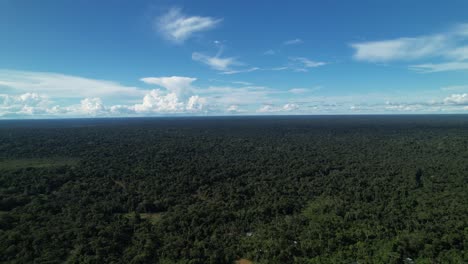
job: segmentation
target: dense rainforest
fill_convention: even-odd
[[[0,263],[324,263],[468,263],[468,115],[440,116],[423,116],[348,116],[155,118],[0,121]]]

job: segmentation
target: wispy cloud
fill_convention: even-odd
[[[289,93],[296,94],[303,94],[312,92],[317,91],[323,88],[321,87],[323,86],[315,86],[317,87],[307,88],[293,88],[288,90]]]
[[[270,49],[266,51],[262,54],[265,55],[275,55],[276,53],[276,51],[272,49]]]
[[[249,82],[241,81],[234,81],[231,83],[236,84],[237,84],[245,86],[252,86],[253,84]]]
[[[145,91],[135,87],[123,85],[113,81],[99,80],[63,74],[47,72],[32,72],[26,71],[4,70],[0,70],[0,92],[8,90],[9,94],[33,93],[42,94],[46,94],[51,97],[69,98],[92,97],[121,97],[134,98],[143,95]]]
[[[303,72],[307,72],[309,68],[313,68],[323,66],[327,64],[326,62],[317,61],[313,61],[307,58],[303,57],[289,57],[289,63],[290,61],[288,68],[289,68],[295,71]]]
[[[228,105],[254,105],[264,101],[271,100],[270,96],[278,92],[278,91],[267,87],[261,86],[245,86],[241,87],[223,86],[212,86],[205,88],[196,88],[194,92],[206,98],[210,102],[215,105],[225,106]]]
[[[222,72],[221,74],[229,75],[234,74],[241,73],[252,72],[256,71],[261,70],[260,68],[256,67],[253,67],[244,69],[236,70],[231,70]]]
[[[211,68],[215,70],[220,71],[220,74],[226,75],[230,75],[234,74],[251,72],[261,70],[259,67],[240,68],[234,66],[241,66],[245,64],[241,62],[234,57],[221,57],[221,56],[223,50],[222,46],[221,48],[216,56],[209,56],[205,54],[197,52],[192,53],[192,60],[197,61],[209,66]]]
[[[298,38],[294,39],[288,40],[282,43],[285,45],[293,45],[302,44],[303,42],[303,40]]]
[[[222,19],[215,18],[211,17],[195,16],[188,16],[182,13],[181,9],[177,8],[171,8],[167,13],[160,17],[156,19],[155,24],[158,31],[167,39],[175,43],[182,43],[191,37],[196,33],[209,30],[214,28],[221,23]]]
[[[270,70],[275,71],[281,71],[290,69],[286,66],[282,66],[280,67],[275,67],[270,69]]]
[[[327,64],[325,62],[313,61],[308,59],[304,57],[290,57],[289,59],[292,61],[294,61],[302,63],[304,66],[305,67],[310,68],[322,66]]]
[[[355,43],[350,45],[355,51],[353,58],[360,61],[376,62],[409,61],[438,60],[437,63],[431,62],[418,64],[409,66],[410,69],[422,72],[434,72],[464,70],[468,70],[468,47],[466,43],[468,39],[468,24],[460,24],[445,32],[436,34],[413,37],[407,37],[378,41]]]
[[[412,60],[427,57],[441,55],[442,51],[451,43],[448,43],[448,37],[443,35],[434,35],[432,36],[426,36],[414,38],[401,38],[397,39],[380,41],[357,43],[351,45],[355,50],[354,58],[357,60],[375,62],[384,62],[396,60]]]
[[[414,65],[410,65],[409,68],[416,71],[424,73],[440,72],[449,71],[459,71],[468,70],[468,61],[466,62],[457,62],[435,63],[431,63]]]
[[[446,56],[453,59],[460,60],[468,60],[468,46],[461,46],[463,47],[458,47],[448,51],[447,52]]]
[[[192,55],[192,60],[197,61],[207,65],[213,69],[215,70],[222,71],[231,71],[231,67],[237,65],[242,65],[242,63],[238,61],[237,60],[236,58],[232,57],[228,57],[222,58],[219,54],[215,56],[209,56],[198,52],[194,52]]]

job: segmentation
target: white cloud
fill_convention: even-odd
[[[463,46],[454,49],[447,52],[447,56],[453,59],[458,60],[468,60],[468,46]]]
[[[301,44],[304,42],[301,39],[298,38],[294,39],[288,40],[283,43],[285,45],[294,45]]]
[[[190,97],[186,105],[186,109],[187,111],[196,112],[203,110],[206,103],[206,99],[204,98],[202,98],[197,95]]]
[[[428,107],[425,105],[420,104],[416,103],[412,104],[404,103],[395,103],[387,102],[385,106],[384,107],[383,106],[384,110],[396,112],[412,112],[428,110]]]
[[[376,62],[384,62],[394,60],[411,60],[431,56],[439,55],[449,45],[447,37],[442,35],[436,35],[432,36],[427,36],[416,38],[402,38],[391,40],[369,42],[350,44],[355,50],[354,58],[358,60]]]
[[[257,110],[257,112],[262,113],[276,112],[277,110],[278,109],[271,105],[263,105],[262,107]]]
[[[299,109],[299,106],[297,104],[287,103],[289,104],[285,104],[282,108],[283,111],[294,111]]]
[[[96,80],[54,73],[28,72],[0,70],[0,93],[3,89],[7,94],[0,95],[0,116],[21,115],[31,115],[52,116],[56,115],[73,116],[103,116],[123,114],[167,113],[196,112],[201,111],[206,103],[205,99],[193,94],[192,85],[196,78],[176,76],[166,77],[147,77],[140,80],[146,83],[157,85],[168,91],[153,90],[151,91],[123,86],[114,82]],[[138,97],[144,100],[138,104],[118,104],[106,107],[101,98],[112,101],[117,101],[130,103],[135,101]],[[53,105],[49,98],[53,98],[61,102],[61,105]],[[73,100],[78,100],[77,103],[73,104]]]
[[[406,37],[379,41],[375,41],[356,43],[350,45],[355,51],[353,56],[355,60],[375,62],[406,61],[436,59],[445,61],[434,63],[426,63],[410,66],[411,69],[427,72],[449,71],[458,70],[466,70],[468,67],[468,47],[466,43],[468,39],[468,24],[460,24],[450,30],[442,33],[415,37]]]
[[[193,95],[193,91],[197,89],[191,84],[198,79],[195,78],[178,76],[172,76],[170,77],[148,77],[140,79],[145,83],[158,85],[166,89],[169,92],[165,93],[158,89],[154,89],[145,95],[141,104],[137,104],[131,107],[135,113],[181,113],[186,111],[193,112],[197,112],[203,110],[206,103],[206,99],[197,95]],[[122,107],[117,108],[122,110]]]
[[[465,94],[452,94],[451,96],[447,97],[444,99],[444,103],[448,104],[459,105],[468,105],[468,93],[463,93]]]
[[[236,65],[240,65],[243,64],[239,62],[233,57],[229,57],[223,58],[219,57],[219,55],[212,57],[198,52],[194,52],[192,55],[192,59],[199,62],[203,63],[209,66],[213,69],[221,71],[229,71],[231,67],[232,66]]]
[[[101,99],[96,97],[97,98],[86,98],[82,100],[81,101],[81,111],[86,114],[93,115],[97,115],[102,114],[106,112],[106,109],[103,104]]]
[[[8,116],[27,115],[35,115],[52,114],[58,111],[57,106],[51,106],[51,101],[45,96],[40,95],[35,93],[25,93],[20,95],[14,95],[0,94],[0,117]]]
[[[154,114],[171,114],[194,113],[199,113],[205,110],[206,99],[197,95],[191,96],[186,100],[182,100],[174,93],[165,93],[158,89],[154,89],[146,94],[143,99],[142,102],[134,105],[116,105],[112,106],[108,109],[110,113],[115,114],[149,115]]]
[[[96,97],[118,97],[133,98],[142,96],[146,92],[135,87],[121,85],[116,82],[102,80],[98,80],[68,75],[46,72],[35,72],[6,70],[0,70],[0,91],[5,90],[10,94],[34,93],[39,94],[46,94],[50,97],[71,98]]]
[[[222,50],[215,56],[209,56],[195,51],[192,55],[192,59],[207,65],[211,68],[215,70],[221,71],[220,74],[228,75],[242,73],[251,72],[256,71],[261,69],[257,67],[253,67],[241,69],[232,69],[233,66],[237,66],[244,65],[243,63],[238,61],[235,57],[226,57],[224,58],[220,57]]]
[[[230,105],[226,110],[228,111],[226,112],[235,113],[239,112],[239,106],[237,105]]]
[[[328,63],[317,61],[313,61],[307,58],[303,57],[289,57],[290,64],[287,68],[291,69],[295,71],[304,72],[308,72],[307,68],[313,68],[323,66],[327,64]]]
[[[466,62],[458,62],[436,63],[432,63],[413,65],[409,66],[410,69],[420,72],[425,73],[439,72],[450,71],[457,71],[468,70],[468,61]]]
[[[277,106],[270,104],[266,104],[261,107],[257,110],[257,112],[262,113],[268,113],[287,112],[291,112],[299,110],[299,106],[296,104],[292,103],[288,103],[282,106]]]
[[[136,114],[134,107],[135,106],[119,105],[114,105],[109,108],[108,109],[111,115],[132,115]]]
[[[169,77],[149,77],[141,78],[140,80],[148,84],[154,84],[162,87],[175,94],[180,97],[184,97],[190,95],[192,92],[192,83],[197,80],[196,78],[176,76]]]
[[[163,94],[160,90],[156,89],[151,91],[145,95],[141,104],[136,104],[133,108],[136,113],[152,113],[169,112],[173,113],[182,112],[184,108],[184,104],[180,101],[175,93]]]
[[[156,26],[159,32],[161,32],[164,37],[169,40],[176,43],[182,43],[188,39],[196,33],[209,30],[219,25],[222,19],[217,19],[212,17],[192,16],[187,16],[183,14],[179,8],[171,8],[169,12],[164,15],[156,20]]]
[[[221,72],[221,74],[228,75],[234,74],[241,73],[251,72],[260,70],[260,68],[256,67],[252,67],[250,68],[243,69],[237,70],[232,70]]]
[[[290,58],[291,60],[296,61],[303,63],[305,67],[317,67],[322,66],[326,64],[325,62],[320,62],[312,61],[306,58],[302,57],[297,57],[293,58]]]

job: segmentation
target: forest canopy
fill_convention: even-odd
[[[449,116],[340,116],[168,118],[102,119],[0,121],[0,263],[234,263],[239,260],[256,263],[468,263],[468,115]]]

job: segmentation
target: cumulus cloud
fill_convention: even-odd
[[[206,99],[201,97],[197,95],[190,97],[186,105],[186,110],[190,112],[198,112],[204,109],[204,107],[206,103]]]
[[[463,93],[465,94],[453,94],[448,97],[447,96],[444,100],[444,103],[448,104],[459,105],[468,105],[468,93]]]
[[[132,112],[136,114],[166,114],[170,113],[173,114],[189,112],[193,113],[196,112],[201,112],[204,108],[206,102],[205,99],[200,97],[196,95],[189,97],[187,101],[183,101],[179,99],[175,93],[171,93],[165,94],[160,90],[156,89],[151,91],[146,95],[144,97],[142,103],[131,106],[125,108],[121,106],[113,109],[114,111],[127,112]]]
[[[192,89],[192,83],[197,80],[196,78],[176,76],[169,77],[149,77],[141,78],[140,80],[148,84],[154,84],[162,87],[175,94],[180,97],[186,96],[191,93]]]
[[[0,94],[0,117],[8,116],[25,115],[36,115],[52,114],[58,112],[57,106],[52,106],[50,100],[45,96],[40,95],[35,93],[25,93],[20,95],[14,95]]]
[[[109,107],[105,107],[100,98],[89,98],[82,100],[80,110],[82,114],[90,115],[94,116],[99,115],[135,115],[139,116],[168,114],[199,113],[205,111],[206,99],[196,95],[189,97],[186,101],[182,100],[174,93],[167,93],[159,89],[155,89],[150,91],[143,97],[142,102],[132,105],[114,105]],[[78,113],[75,109],[69,108],[70,112]]]
[[[116,82],[86,78],[76,76],[47,72],[36,72],[7,70],[0,70],[0,90],[8,90],[10,94],[32,93],[41,94],[46,94],[50,97],[71,98],[96,97],[119,97],[134,98],[141,97],[144,93],[144,91],[135,87],[122,85]]]
[[[165,14],[157,19],[155,24],[158,31],[167,39],[175,43],[182,43],[186,40],[193,36],[194,34],[212,29],[219,25],[222,19],[212,18],[214,17],[192,16],[188,16],[182,13],[181,9],[177,8],[172,8]]]
[[[82,100],[81,101],[81,111],[85,114],[93,115],[97,115],[102,114],[106,112],[106,109],[103,104],[101,99],[99,98],[86,98]]]
[[[300,109],[298,108],[300,107],[296,104],[288,103],[289,104],[285,104],[282,108],[283,111],[292,111]]]
[[[269,113],[288,112],[292,112],[298,110],[299,110],[299,106],[296,104],[291,103],[287,103],[282,106],[277,106],[270,104],[266,104],[261,107],[257,110],[257,112],[262,113]]]
[[[73,100],[67,100],[68,97],[74,98],[79,96],[80,94],[66,96],[61,93],[57,94],[53,93],[64,105],[53,105],[48,96],[37,93],[25,93],[16,95],[8,94],[0,94],[0,116],[29,116],[33,115],[50,116],[54,116],[58,115],[71,117],[80,116],[98,116],[133,115],[195,113],[205,111],[207,103],[206,98],[193,94],[193,89],[192,84],[197,78],[175,76],[169,77],[148,77],[140,79],[146,83],[160,86],[165,89],[141,90],[142,103],[130,104],[118,104],[106,106],[101,98],[97,96],[91,97],[83,96],[78,103],[72,104]],[[85,95],[101,94],[95,92],[85,93]],[[44,88],[44,91],[49,91],[50,88]],[[110,95],[106,100],[113,99]],[[119,88],[114,91],[121,91]]]
[[[226,110],[226,111],[231,113],[235,113],[239,112],[239,106],[237,105],[230,105]]]
[[[191,84],[198,79],[195,78],[179,76],[172,76],[170,77],[149,77],[141,78],[142,81],[148,84],[153,84],[164,88],[168,91],[166,92],[159,89],[154,89],[144,95],[142,103],[131,106],[126,108],[122,106],[114,107],[114,111],[134,112],[138,114],[161,113],[167,113],[198,112],[203,110],[206,103],[206,99],[192,93],[197,89]]]
[[[164,95],[160,90],[156,89],[150,92],[144,96],[142,104],[137,104],[133,107],[136,113],[142,113],[168,112],[178,113],[177,112],[182,112],[184,104],[180,101],[175,93],[171,93]]]

